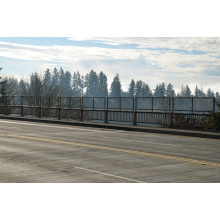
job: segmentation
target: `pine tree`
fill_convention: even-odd
[[[86,96],[90,97],[94,97],[99,96],[99,81],[97,73],[92,70],[91,70],[89,74],[86,75],[85,80],[85,85],[87,88]]]
[[[121,84],[119,76],[119,74],[117,73],[114,78],[112,83],[111,84],[111,96],[114,97],[121,97],[122,91]]]
[[[152,97],[153,95],[151,90],[148,84],[143,83],[142,93],[143,97]]]
[[[135,83],[133,79],[132,78],[130,85],[129,83],[129,87],[128,91],[129,97],[134,97],[135,95]]]
[[[196,87],[194,92],[194,96],[197,97],[206,97],[206,95],[203,91],[203,89],[200,90],[196,85]]]
[[[175,97],[175,92],[172,84],[170,82],[167,86],[166,92],[166,96],[169,97]]]
[[[164,82],[161,84],[157,85],[155,90],[153,91],[155,91],[154,94],[155,97],[165,97],[166,93],[165,83]]]
[[[55,67],[54,69],[52,79],[52,84],[55,85],[59,85],[60,83],[60,76],[58,71]]]
[[[182,89],[180,93],[180,96],[185,97],[191,97],[192,96],[191,91],[188,85],[184,86],[186,87],[182,86]]]
[[[80,74],[77,70],[77,73],[74,72],[73,77],[73,81],[72,85],[73,95],[75,96],[79,96],[83,95],[83,90],[84,86],[83,79],[83,75],[82,78]]]
[[[215,97],[215,95],[213,91],[209,88],[206,93],[207,97]]]
[[[9,94],[7,92],[8,90],[8,82],[7,78],[3,78],[2,80],[1,78],[0,85],[0,94],[4,96]]]
[[[143,95],[142,94],[143,82],[140,80],[136,82],[136,97],[142,97]]]
[[[194,95],[195,97],[199,97],[200,92],[196,84],[196,87],[194,91]]]
[[[108,89],[107,80],[107,76],[101,71],[99,74],[98,78],[99,80],[99,96],[103,97],[107,97],[108,95]]]

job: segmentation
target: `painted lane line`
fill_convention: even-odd
[[[110,133],[113,131],[104,131],[100,130],[86,129],[74,128],[58,126],[46,125],[36,124],[28,123],[12,122],[4,121],[0,121],[0,122],[7,123],[13,123],[23,125],[39,126],[42,127],[50,127],[60,129],[60,128],[65,129],[75,130],[88,131],[100,133],[101,132],[106,132],[104,133],[110,132]],[[180,147],[180,145],[169,144],[153,142],[145,141],[141,141],[128,139],[112,138],[106,137],[102,137],[103,139],[116,140],[120,141],[135,142],[149,144],[158,145],[167,146]],[[132,134],[132,136],[137,136],[136,134]],[[131,136],[131,134],[124,134],[127,135]],[[114,133],[117,134],[117,132]],[[142,136],[143,138],[143,135]]]
[[[199,160],[186,158],[182,157],[173,156],[160,154],[151,153],[139,151],[132,150],[119,148],[113,147],[102,146],[90,144],[80,143],[64,141],[52,139],[43,138],[26,136],[15,135],[0,133],[1,136],[10,137],[14,138],[30,140],[37,141],[47,142],[59,144],[63,144],[70,145],[78,147],[83,147],[97,149],[106,150],[110,151],[126,153],[144,156],[154,157],[159,158],[173,160],[198,164],[203,164],[216,167],[220,167],[220,163],[216,163],[212,162]]]
[[[83,167],[73,166],[73,168],[81,170],[90,172],[103,175],[112,177],[125,180],[137,183],[145,183],[147,182],[140,181],[133,179],[120,176],[116,175],[103,172],[93,170],[89,169]],[[51,176],[43,177],[35,179],[35,181],[44,180],[48,181],[46,180],[51,179],[63,177],[60,175],[56,176]],[[53,171],[46,171],[49,172],[52,174],[57,174]],[[68,174],[68,176],[75,176],[75,174]],[[45,172],[41,172],[43,173],[40,173],[40,175],[45,174]],[[30,173],[33,175],[33,172]],[[64,175],[63,175],[64,178],[66,176]],[[38,173],[37,171],[35,174]]]
[[[25,123],[15,122],[1,121],[0,119],[0,123],[10,123],[22,125],[28,125],[35,126],[44,127],[48,127],[60,129],[60,128],[64,129],[75,130],[90,131],[95,132],[108,132],[110,131],[97,130],[99,131],[92,129],[88,129],[84,128],[86,129],[81,128],[65,127],[66,126],[61,127],[63,126],[59,126],[47,125],[39,124]]]
[[[146,183],[144,182],[133,179],[128,178],[119,176],[118,175],[110,174],[98,171],[96,171],[89,169],[81,167],[75,166],[73,167],[78,169],[87,171],[95,173],[104,175],[113,177],[122,179],[135,182],[138,183]]]

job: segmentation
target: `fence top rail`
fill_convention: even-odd
[[[148,97],[86,97],[82,96],[84,97],[78,96],[42,96],[26,95],[1,95],[0,93],[0,97],[49,97],[58,98],[58,97],[65,98],[109,98],[107,99],[112,98],[116,98],[127,99],[131,99],[138,98],[136,99],[141,99],[145,98],[143,99],[150,98],[148,99],[157,98],[166,98],[181,99],[186,98],[193,99],[191,98],[195,99],[193,98],[200,99],[215,99],[215,97],[198,97],[194,96],[188,97],[154,97],[156,96]]]
[[[89,99],[93,98],[97,99],[98,98],[102,99],[106,99],[106,97],[82,97],[83,99],[87,99],[91,98]],[[79,96],[78,98],[80,98]]]
[[[174,99],[187,99],[185,98],[192,99],[215,99],[215,97],[198,97],[192,96],[194,97],[171,97]]]

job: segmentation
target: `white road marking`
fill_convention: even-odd
[[[0,120],[0,122],[5,123],[10,123],[24,125],[38,126],[43,127],[49,127],[56,128],[60,129],[60,128],[64,129],[75,130],[80,131],[78,130],[84,131],[88,131],[96,133],[104,132],[105,133],[111,133],[114,131],[115,134],[119,133],[119,131],[113,130],[109,131],[105,130],[98,130],[83,128],[76,128],[63,126],[59,126],[47,125],[42,124],[24,123],[8,121],[4,121]],[[158,142],[141,141],[129,139],[114,138],[106,137],[102,137],[103,139],[119,141],[134,142],[146,144],[150,144],[157,145],[167,146],[180,147],[180,145],[169,144]],[[123,135],[136,136],[142,136],[143,138],[143,135],[133,134],[127,133],[126,131],[120,131],[121,134],[123,132]],[[146,136],[149,134],[143,134]],[[93,138],[92,136],[91,138]]]
[[[99,132],[97,133],[104,132],[113,132],[111,131],[103,131],[97,130],[99,131],[92,129],[84,129],[68,127],[57,126],[47,125],[37,124],[27,123],[13,122],[9,121],[11,122],[5,121],[0,121],[0,122],[7,123],[11,123],[25,125],[29,125],[45,127],[60,128],[64,129],[77,130],[77,131],[80,130],[84,131]],[[132,142],[130,141],[136,142],[148,144],[151,144],[158,145],[158,144],[166,146],[180,146],[178,145],[167,144],[151,142],[141,141],[134,140],[128,139],[130,140],[126,139],[113,138],[105,137],[101,137],[104,139],[123,141],[125,141]],[[128,134],[129,136],[132,134]]]
[[[104,172],[96,171],[89,169],[81,167],[74,166],[74,168],[75,168],[91,172],[104,175],[109,176],[110,176],[126,180],[132,181],[138,183],[146,183],[144,182],[128,178],[122,177],[117,175],[105,173]]]
[[[77,130],[87,131],[98,132],[111,132],[109,131],[97,131],[93,129],[86,129],[88,128],[83,129],[70,127],[61,126],[57,126],[47,125],[39,124],[25,123],[15,122],[9,121],[11,122],[7,121],[4,121],[0,120],[0,123],[10,123],[24,125],[30,125],[44,127],[60,128],[64,129]]]

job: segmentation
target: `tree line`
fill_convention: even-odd
[[[0,77],[0,95],[16,95],[39,96],[49,96],[53,97],[60,96],[69,96],[100,97],[108,97],[106,96],[114,97],[193,97],[213,97],[220,98],[220,96],[218,92],[215,93],[209,88],[206,92],[196,86],[192,92],[188,85],[182,86],[181,91],[177,93],[171,83],[167,84],[167,85],[163,82],[157,85],[155,89],[152,90],[149,85],[141,80],[137,80],[136,83],[133,78],[130,83],[127,91],[123,91],[121,83],[119,74],[118,73],[114,76],[113,80],[110,85],[110,90],[108,87],[108,83],[107,76],[103,72],[97,73],[92,70],[84,76],[77,71],[72,74],[70,71],[64,71],[62,67],[60,69],[55,68],[51,71],[49,68],[43,74],[35,73],[37,72],[31,74],[28,81],[24,81],[23,79],[18,80],[17,78],[11,77]]]

